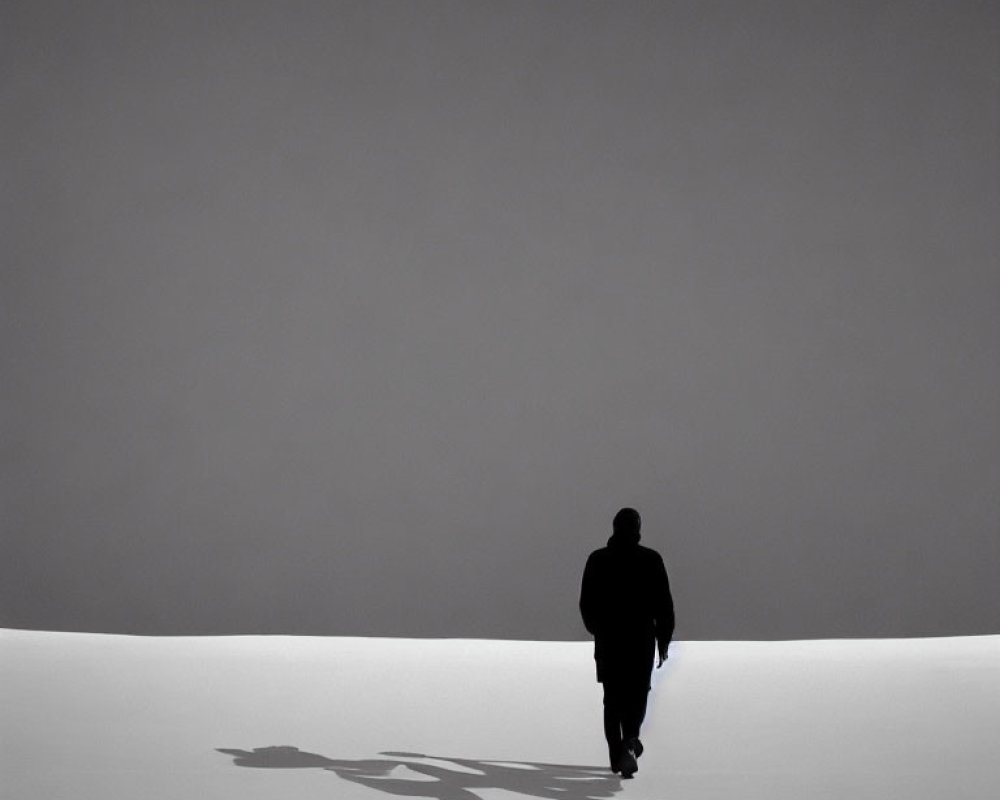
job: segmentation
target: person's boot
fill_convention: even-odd
[[[623,751],[618,762],[618,770],[621,774],[623,778],[630,779],[637,770],[638,766],[635,753],[632,748],[632,742],[635,740],[630,740],[623,747]]]
[[[638,737],[633,737],[626,742],[626,747],[631,750],[636,758],[641,757],[644,751],[643,745],[641,741]]]

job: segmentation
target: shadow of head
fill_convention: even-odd
[[[478,790],[499,789],[532,797],[568,800],[601,800],[611,797],[621,789],[621,780],[605,768],[586,766],[532,762],[485,760],[432,756],[418,753],[386,751],[379,754],[380,758],[355,760],[335,759],[284,745],[245,750],[218,748],[220,752],[233,757],[235,766],[277,769],[320,768],[334,772],[341,778],[391,795],[433,798],[440,800],[482,800]]]

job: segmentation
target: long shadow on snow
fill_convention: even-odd
[[[337,760],[289,746],[272,746],[245,750],[219,748],[218,752],[233,756],[236,766],[267,768],[322,768],[336,773],[340,778],[397,796],[434,798],[438,800],[482,800],[475,790],[499,789],[552,800],[601,800],[611,797],[622,788],[620,779],[605,768],[541,763],[479,760],[430,756],[415,753],[383,752],[378,755],[389,757],[359,760]],[[410,778],[390,775],[399,767],[422,776]],[[439,762],[448,762],[459,769],[442,766]],[[423,759],[429,759],[436,763],[426,763]]]

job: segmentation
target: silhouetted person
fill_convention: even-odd
[[[580,608],[585,626],[594,637],[597,679],[604,687],[604,729],[608,745],[611,769],[628,778],[637,770],[637,757],[643,752],[638,732],[645,715],[654,655],[658,649],[660,667],[666,658],[674,627],[674,611],[667,573],[662,558],[655,550],[639,545],[641,518],[635,509],[623,508],[614,517],[612,534],[606,546],[591,553],[586,564],[582,582]]]

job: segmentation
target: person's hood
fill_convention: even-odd
[[[608,541],[608,546],[613,547],[626,547],[638,545],[642,534],[638,531],[617,531],[612,534]]]

